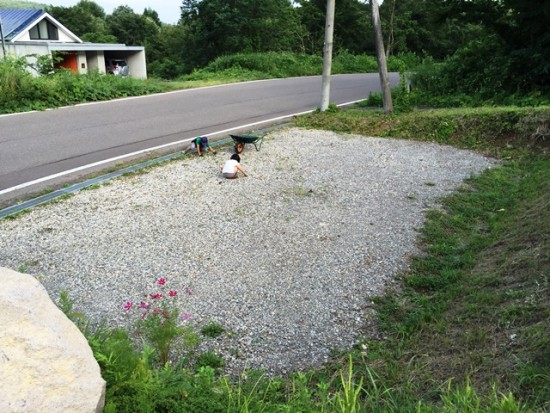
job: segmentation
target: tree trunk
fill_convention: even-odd
[[[393,112],[393,107],[391,94],[391,90],[389,84],[386,59],[384,48],[379,11],[378,0],[371,0],[372,8],[372,15],[375,38],[376,49],[379,72],[382,92],[384,109],[385,113],[389,113]]]
[[[320,110],[322,112],[328,108],[329,104],[330,87],[331,65],[332,60],[333,38],[334,19],[335,9],[335,0],[327,0],[326,22],[325,29],[325,36],[323,65],[322,82],[322,90]]]
[[[389,23],[389,29],[388,38],[386,44],[386,54],[385,52],[386,59],[389,57],[392,52],[392,48],[394,43],[394,26],[395,8],[395,4],[396,0],[392,1]]]

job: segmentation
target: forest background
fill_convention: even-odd
[[[390,70],[414,70],[416,87],[430,97],[428,104],[437,105],[437,96],[453,95],[454,105],[509,103],[528,105],[547,102],[550,78],[550,2],[542,0],[529,1],[513,0],[385,0],[380,7],[386,53],[390,60]],[[274,53],[278,54],[276,66],[294,63],[298,59],[307,68],[294,74],[321,74],[324,35],[326,0],[182,0],[180,19],[176,25],[161,22],[156,11],[147,7],[141,14],[122,4],[109,15],[94,1],[82,0],[71,7],[56,7],[38,3],[13,0],[0,0],[1,8],[43,8],[85,41],[145,46],[149,77],[174,80],[203,70],[220,72],[229,70],[270,72],[269,65]],[[377,71],[376,67],[365,70],[365,59],[357,61],[357,56],[369,56],[374,63],[375,49],[370,4],[357,0],[336,0],[334,39],[334,58],[354,63],[344,71]],[[258,53],[272,55],[266,59],[257,59]],[[281,76],[289,76],[287,72],[281,71]],[[237,54],[239,59],[227,59]]]

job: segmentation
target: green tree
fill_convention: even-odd
[[[479,37],[483,28],[477,23],[468,23],[460,20],[459,16],[445,13],[448,3],[440,0],[385,0],[380,7],[387,56],[410,52],[420,56],[430,56],[438,59],[442,59],[453,54],[458,49],[464,46],[470,41]]]
[[[479,38],[472,40],[467,48],[474,53],[479,48],[474,44],[480,42],[486,44],[490,41],[489,47],[483,48],[488,54],[476,56],[483,62],[484,68],[492,67],[492,72],[499,72],[497,88],[506,90],[511,93],[541,92],[548,93],[550,89],[550,28],[550,2],[546,0],[534,0],[530,1],[516,0],[453,0],[449,1],[437,0],[443,5],[440,10],[440,17],[445,18],[453,18],[465,25],[476,25],[483,28]],[[501,66],[504,59],[508,64]],[[467,51],[460,52],[464,55]]]
[[[334,36],[334,49],[335,53],[341,50],[347,50],[353,54],[375,53],[370,8],[366,3],[355,0],[336,0],[335,7]],[[326,0],[296,0],[297,8],[297,12],[300,16],[301,22],[307,31],[306,46],[306,52],[312,54],[321,54],[323,49],[326,8]]]
[[[192,21],[197,17],[198,13],[198,5],[201,0],[182,0],[182,5],[180,6],[181,14],[180,23],[186,24]]]
[[[173,78],[184,73],[188,73],[192,71],[193,67],[188,58],[188,52],[189,48],[184,39],[190,38],[188,26],[179,25],[166,25],[162,27],[162,37],[163,57],[159,61],[159,76],[165,78]]]
[[[77,4],[71,7],[65,7],[51,6],[45,9],[49,13],[75,34],[85,41],[103,43],[111,43],[116,41],[116,38],[108,33],[105,24],[105,11],[96,3],[89,0],[80,0]]]
[[[181,23],[187,26],[188,31],[184,40],[188,50],[188,61],[191,66],[203,66],[220,55],[242,52],[287,51],[301,50],[299,40],[303,33],[297,14],[289,0],[204,0],[200,1],[184,0],[182,4]]]
[[[157,77],[168,79],[176,78],[179,75],[185,73],[185,67],[184,63],[185,51],[182,40],[185,36],[186,28],[181,25],[161,24],[155,28],[151,27],[147,30],[148,34],[145,38],[145,42],[146,56],[148,64],[148,71],[150,75]],[[151,20],[148,24],[152,24],[155,20]]]
[[[120,6],[115,9],[111,15],[106,17],[107,27],[110,33],[115,36],[118,42],[128,45],[144,45],[148,31],[153,29],[153,25],[147,25],[147,19],[142,15],[137,14],[128,6]]]
[[[162,24],[162,22],[161,22],[157,12],[154,10],[150,8],[146,8],[143,13],[143,17],[147,20],[149,20],[156,24],[159,28]]]

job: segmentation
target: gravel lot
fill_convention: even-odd
[[[146,293],[157,292],[156,279],[167,278],[166,288],[177,290],[181,312],[193,316],[181,322],[201,326],[211,321],[222,324],[226,333],[215,339],[204,339],[202,347],[224,356],[229,374],[245,368],[261,368],[278,375],[326,362],[332,350],[349,348],[362,336],[376,333],[369,299],[380,294],[397,273],[406,268],[409,257],[416,252],[415,241],[426,210],[437,206],[438,198],[455,190],[465,178],[495,165],[495,161],[473,153],[435,144],[338,134],[294,128],[272,132],[258,152],[249,144],[242,155],[242,165],[252,176],[235,180],[222,179],[218,166],[230,156],[232,148],[219,148],[217,155],[190,156],[151,169],[144,173],[117,179],[97,189],[82,191],[70,199],[35,209],[15,220],[0,220],[0,266],[20,269],[39,277],[55,302],[63,289],[75,300],[75,308],[95,322],[105,320],[112,325],[129,325],[140,313],[123,311],[126,301],[140,301]],[[186,286],[193,294],[183,293]]]

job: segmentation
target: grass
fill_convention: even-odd
[[[391,330],[416,343],[415,354],[430,355],[416,358],[414,364],[419,366],[424,363],[430,366],[427,370],[432,380],[440,381],[450,376],[468,378],[478,390],[496,383],[517,393],[530,398],[534,395],[516,391],[521,387],[517,377],[517,361],[529,359],[532,364],[547,342],[529,338],[530,334],[521,331],[535,329],[535,336],[548,335],[550,331],[540,317],[549,314],[550,302],[541,298],[541,271],[548,268],[548,245],[544,245],[544,238],[550,228],[541,222],[550,221],[549,210],[541,205],[540,194],[550,189],[545,182],[550,176],[550,162],[524,160],[514,165],[492,170],[471,182],[472,188],[444,199],[445,211],[431,213],[430,219],[423,232],[423,242],[429,255],[415,259],[410,273],[404,278],[406,303],[398,306],[399,319],[389,318],[386,323],[391,320]],[[542,380],[536,393],[542,394],[549,383]],[[545,370],[550,367],[549,355],[542,354]],[[517,167],[527,174],[520,180],[516,179]],[[541,184],[547,188],[533,188],[533,180]],[[545,175],[534,178],[528,171]],[[525,259],[519,264],[517,254]],[[538,298],[529,302],[528,297]]]
[[[223,358],[211,352],[206,352],[201,354],[197,357],[196,364],[197,368],[210,367],[215,369],[222,368],[225,364]]]
[[[207,324],[201,328],[201,332],[204,336],[208,337],[213,338],[220,336],[224,331],[223,326],[220,324],[212,321]]]
[[[366,111],[359,106],[351,110],[341,110],[319,113],[298,117],[295,120],[296,125],[314,129],[324,129],[339,132],[360,134],[366,136],[392,137],[449,144],[461,148],[473,150],[492,156],[505,159],[511,156],[517,157],[525,153],[548,147],[550,140],[550,106],[542,106],[534,108],[500,107],[418,110],[390,115],[386,115],[380,111]]]

